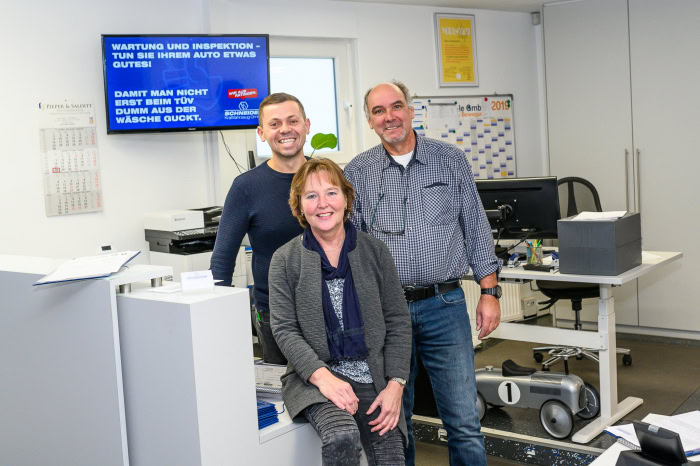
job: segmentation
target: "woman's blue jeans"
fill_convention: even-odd
[[[466,465],[473,466],[486,465],[484,442],[476,406],[477,397],[474,368],[474,355],[469,317],[467,312],[464,294],[460,287],[447,293],[430,298],[408,303],[413,327],[413,340],[410,377],[404,392],[403,403],[408,429],[409,444],[405,451],[406,465],[415,465],[415,445],[411,419],[414,403],[414,385],[418,370],[417,357],[421,359],[430,379],[439,415],[447,432],[450,465]]]

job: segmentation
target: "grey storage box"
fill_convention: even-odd
[[[588,275],[606,275],[615,276],[642,264],[642,260],[640,215],[636,213],[628,213],[619,219],[603,220],[573,220],[573,216],[558,221],[559,259],[561,273]]]

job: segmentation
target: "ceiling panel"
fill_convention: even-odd
[[[541,11],[542,5],[546,3],[553,3],[553,0],[332,0],[335,1],[348,1],[360,3],[376,3],[439,7],[461,8],[474,9],[484,9],[502,11],[527,12],[528,13]]]

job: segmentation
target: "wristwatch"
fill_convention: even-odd
[[[489,295],[493,296],[499,300],[502,295],[502,289],[499,284],[494,287],[481,289],[481,294],[484,295]]]
[[[405,379],[398,377],[392,377],[388,380],[390,381],[394,381],[398,383],[402,386],[405,387],[406,383],[407,383],[406,379]]]

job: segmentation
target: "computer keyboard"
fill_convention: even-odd
[[[531,264],[525,264],[524,266],[523,264],[523,269],[527,270],[531,270],[545,272],[549,272],[554,269],[554,267],[550,265],[546,265],[542,264],[543,265]]]

